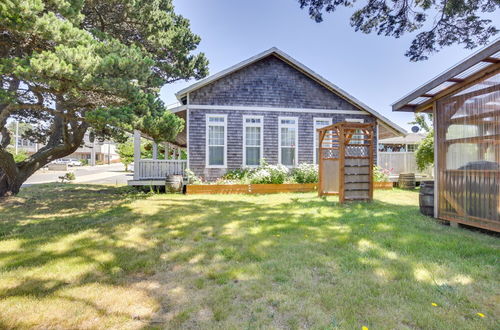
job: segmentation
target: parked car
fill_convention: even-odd
[[[55,164],[66,164],[69,166],[82,166],[82,162],[79,160],[71,158],[60,158],[62,159],[58,159],[52,162]]]

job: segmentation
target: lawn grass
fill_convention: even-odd
[[[130,189],[99,186],[50,184],[23,189],[20,195],[0,202],[0,328],[204,328],[273,328],[360,329],[363,325],[373,329],[405,328],[428,329],[498,329],[500,310],[500,238],[473,231],[444,226],[418,213],[418,193],[405,191],[376,191],[374,203],[360,203],[340,206],[335,197],[320,199],[313,194],[239,195],[151,195],[130,193]]]

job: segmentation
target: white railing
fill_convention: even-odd
[[[423,171],[419,171],[416,164],[416,160],[414,152],[378,152],[378,164],[381,168],[392,170],[391,175],[397,176],[401,173],[414,173],[423,175],[432,176],[432,167],[427,168]]]
[[[141,159],[138,164],[134,164],[134,179],[137,180],[166,179],[167,175],[183,175],[185,170],[187,166],[187,160],[163,160]]]

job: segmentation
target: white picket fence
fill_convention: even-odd
[[[167,175],[183,175],[185,170],[187,166],[187,160],[163,160],[141,159],[138,164],[134,164],[134,180],[141,180],[166,179]]]
[[[418,170],[416,162],[415,153],[413,152],[378,152],[378,165],[385,169],[391,170],[391,176],[399,176],[400,173],[414,173],[423,176],[423,175],[431,177],[433,176],[433,171],[431,166],[423,171]]]

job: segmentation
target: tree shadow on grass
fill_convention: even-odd
[[[427,327],[445,324],[451,320],[449,315],[438,315],[432,321],[421,316],[432,300],[448,301],[453,312],[460,308],[473,309],[489,298],[468,297],[472,289],[485,288],[476,282],[481,275],[489,284],[495,276],[498,244],[481,236],[440,226],[419,215],[416,206],[405,206],[379,201],[368,204],[339,205],[335,199],[319,199],[309,194],[262,196],[197,196],[157,195],[144,199],[145,195],[130,195],[130,191],[97,186],[50,185],[24,195],[26,200],[15,207],[1,209],[0,274],[8,279],[0,289],[0,304],[22,298],[33,298],[40,302],[53,298],[65,300],[69,305],[83,303],[89,314],[102,319],[112,319],[110,325],[123,326],[124,322],[134,322],[135,326],[267,326],[303,327],[328,325],[334,317],[345,325],[371,324],[393,326]],[[402,314],[395,320],[382,312],[392,305]],[[0,316],[0,320],[9,326],[30,324]],[[98,295],[111,295],[118,290],[112,303],[102,302]],[[136,309],[123,302],[127,295],[135,299]],[[60,326],[76,326],[69,320],[60,320]],[[80,205],[80,211],[71,216],[75,203]],[[471,326],[472,320],[458,318]]]

